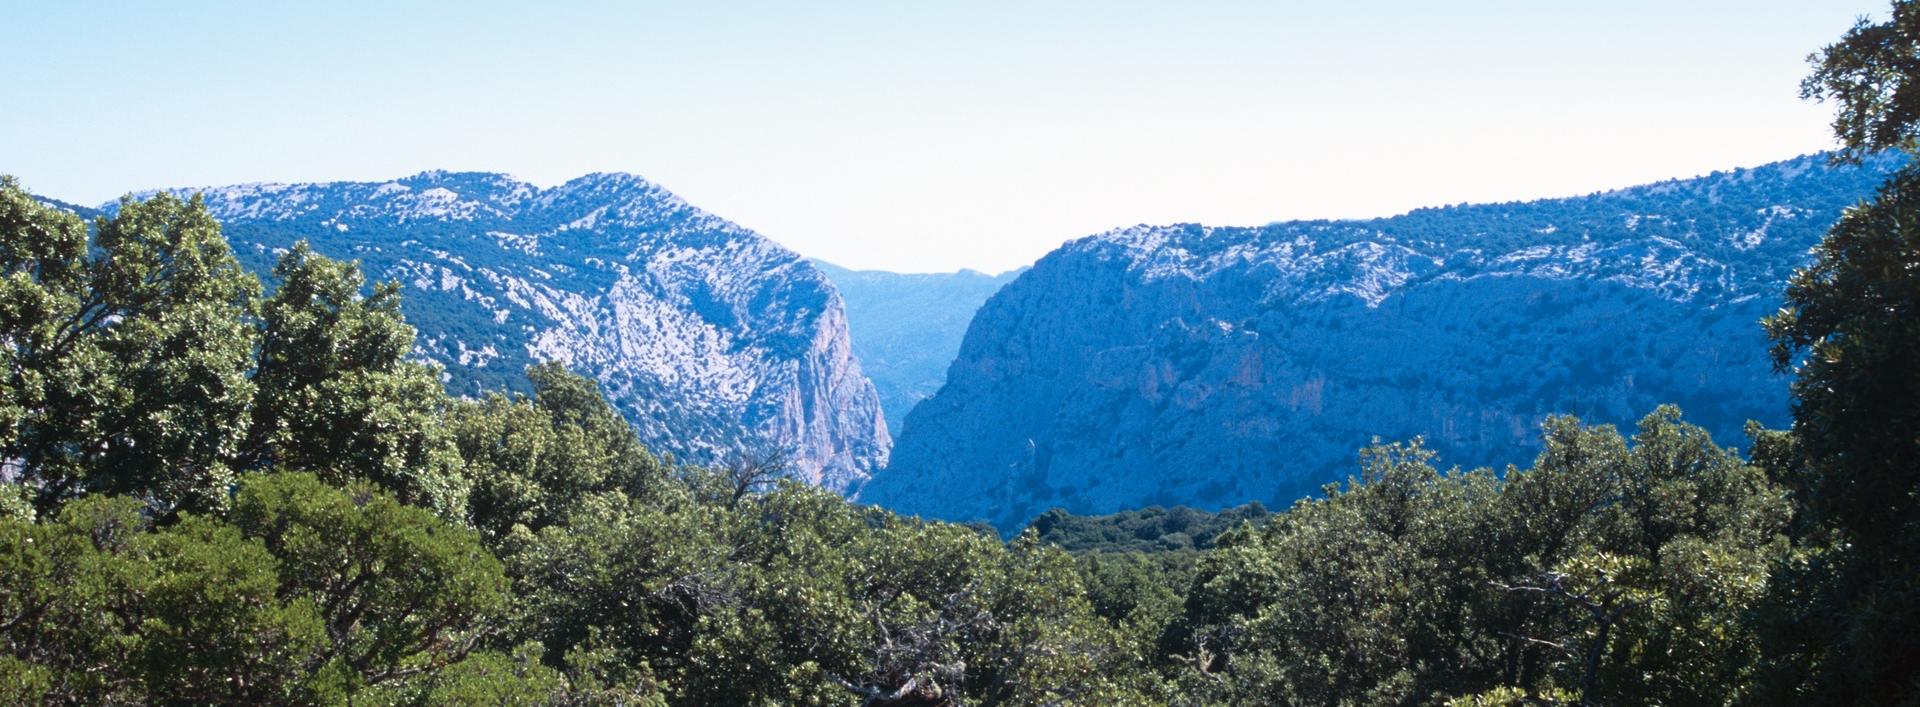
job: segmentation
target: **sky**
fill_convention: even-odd
[[[139,189],[268,181],[386,180],[433,169],[503,172],[546,187],[592,171],[631,171],[803,254],[851,267],[921,272],[1018,268],[1069,239],[1137,223],[1259,224],[1279,220],[1386,216],[1424,206],[1572,195],[1768,162],[1832,147],[1830,107],[1797,98],[1808,54],[1833,41],[1861,15],[1886,16],[1885,0],[1544,0],[1208,1],[1054,0],[931,2],[261,2],[106,3],[0,0],[0,168],[40,194],[91,205]]]

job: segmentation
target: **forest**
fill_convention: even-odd
[[[651,453],[594,382],[553,363],[528,368],[524,387],[473,398],[448,395],[437,368],[418,362],[394,285],[366,283],[357,266],[298,246],[279,256],[269,288],[242,266],[201,201],[160,194],[92,222],[0,183],[0,703],[14,704],[1132,705],[1920,704],[1920,294],[1920,169],[1908,166],[1840,220],[1784,293],[1786,306],[1763,323],[1776,367],[1794,377],[1790,430],[1749,429],[1740,449],[1711,438],[1669,405],[1625,431],[1558,416],[1541,425],[1542,453],[1526,468],[1447,467],[1417,440],[1367,447],[1352,478],[1279,512],[1252,505],[1219,516],[1155,508],[1097,520],[1048,513],[1011,541],[982,528],[907,518],[784,478],[777,456],[746,454],[699,466]],[[1920,145],[1920,3],[1899,1],[1887,23],[1862,23],[1816,56],[1804,95],[1834,103],[1843,160]]]

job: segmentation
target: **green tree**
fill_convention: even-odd
[[[1140,703],[1155,684],[1144,653],[1093,612],[1066,553],[1025,541],[1010,548],[967,527],[899,518],[790,481],[737,500],[697,477],[719,471],[691,472],[688,483],[641,502],[617,492],[590,496],[566,521],[510,541],[509,563],[524,599],[525,638],[545,644],[548,664],[580,672],[583,656],[594,656],[593,665],[634,665],[638,673],[604,679],[605,684],[636,684],[656,678],[672,704],[919,704]]]
[[[135,552],[117,557],[120,585],[102,589],[126,592],[117,601],[138,603],[120,610],[142,618],[126,640],[139,647],[135,654],[147,699],[155,703],[182,704],[285,702],[313,698],[307,679],[314,661],[324,655],[325,633],[311,597],[282,598],[278,560],[258,542],[251,542],[235,527],[195,516],[163,532],[142,534]]]
[[[151,530],[139,501],[123,497],[91,496],[66,505],[55,521],[38,524],[0,522],[0,565],[6,569],[0,604],[8,656],[0,662],[0,681],[34,688],[27,702],[54,704],[201,704],[221,702],[286,702],[313,699],[305,678],[326,639],[311,601],[285,601],[278,595],[277,562],[259,543],[249,541],[233,528],[193,516],[164,531]]]
[[[592,495],[618,491],[634,499],[651,496],[668,475],[659,462],[644,446],[629,423],[610,406],[594,381],[569,373],[559,364],[548,362],[531,367],[527,373],[535,394],[530,398],[493,393],[482,401],[453,401],[447,422],[472,486],[469,515],[473,524],[491,537],[501,538],[518,525],[534,532],[567,519]]]
[[[540,663],[538,645],[510,654],[491,652],[479,653],[449,667],[434,678],[424,701],[428,704],[490,705],[504,707],[524,705],[529,707],[566,704],[570,689],[563,674]]]
[[[248,324],[259,283],[233,259],[218,227],[199,200],[183,201],[164,193],[142,202],[123,198],[114,217],[97,222],[93,239],[78,217],[38,203],[11,179],[0,180],[0,335],[8,343],[0,349],[0,454],[18,466],[17,476],[32,488],[39,508],[46,511],[84,492],[135,493],[148,498],[161,510],[217,508],[233,478],[226,461],[236,448],[253,388],[247,377],[256,335]]]
[[[1124,635],[1130,648],[1151,659],[1158,657],[1160,639],[1180,614],[1184,592],[1192,580],[1198,554],[1186,551],[1165,551],[1153,553],[1130,552],[1120,553],[1097,552],[1076,556],[1077,570],[1094,614],[1107,621]]]
[[[334,489],[305,474],[271,473],[246,476],[234,501],[230,520],[187,513],[169,526],[154,528],[138,499],[94,494],[65,505],[54,520],[38,523],[0,519],[0,623],[5,626],[0,682],[15,684],[29,702],[94,704],[327,703],[366,695],[378,702],[414,701],[440,687],[442,670],[458,665],[501,627],[506,614],[507,580],[473,531],[456,527],[363,484],[351,490]],[[473,668],[458,683],[470,685],[487,670]],[[523,677],[536,682],[547,674],[534,670]]]
[[[1202,559],[1181,618],[1170,625],[1162,644],[1183,687],[1203,704],[1426,704],[1456,696],[1569,695],[1586,704],[1726,704],[1744,699],[1758,667],[1758,638],[1743,618],[1762,600],[1771,566],[1784,557],[1788,507],[1782,490],[1732,451],[1716,446],[1703,430],[1681,422],[1678,410],[1663,408],[1643,419],[1631,445],[1609,426],[1587,427],[1570,418],[1552,418],[1543,427],[1545,447],[1530,469],[1440,473],[1422,446],[1378,446],[1366,451],[1362,476],[1322,500],[1304,501],[1265,527],[1223,534],[1219,549]]]
[[[691,647],[703,617],[730,601],[729,574],[728,519],[707,508],[687,505],[679,499],[637,504],[618,492],[588,498],[562,523],[516,539],[502,552],[514,579],[519,605],[517,634],[545,645],[547,665],[561,665],[570,651],[583,650],[611,655],[609,660],[627,665],[643,665],[665,683],[676,684],[694,655]]]
[[[1526,554],[1526,563],[1496,580],[1496,586],[1526,606],[1525,620],[1499,632],[1523,638],[1539,671],[1506,684],[1533,689],[1560,687],[1580,694],[1583,703],[1727,704],[1746,700],[1758,666],[1758,637],[1744,619],[1762,600],[1771,566],[1786,556],[1789,508],[1785,492],[1731,450],[1717,446],[1702,429],[1682,423],[1678,410],[1665,406],[1642,420],[1629,448],[1610,429],[1578,430],[1561,421],[1549,425],[1548,451],[1534,469],[1513,480],[1503,494],[1508,514],[1567,500],[1548,516],[1569,519],[1572,533],[1550,532],[1545,545],[1554,551]]]
[[[1814,263],[1792,277],[1783,309],[1765,322],[1777,367],[1795,372],[1792,438],[1769,437],[1761,450],[1774,474],[1795,491],[1806,554],[1783,570],[1770,622],[1773,700],[1864,704],[1920,704],[1920,574],[1920,435],[1920,328],[1920,196],[1920,174],[1911,165],[1891,178],[1874,200],[1848,211],[1816,249]],[[1811,57],[1814,69],[1801,88],[1804,96],[1836,103],[1835,132],[1852,160],[1890,147],[1913,154],[1920,143],[1920,2],[1897,0],[1887,22],[1861,21],[1834,44]]]
[[[1461,642],[1485,644],[1488,637],[1465,629],[1475,600],[1487,594],[1485,571],[1473,564],[1486,558],[1460,551],[1483,533],[1466,509],[1492,503],[1489,473],[1443,474],[1431,466],[1432,452],[1418,445],[1380,445],[1365,451],[1362,475],[1324,501],[1303,501],[1262,530],[1230,533],[1220,538],[1220,550],[1203,559],[1168,650],[1187,666],[1189,688],[1228,704],[1390,704],[1426,701],[1430,695],[1490,670],[1462,657]],[[1479,653],[1492,653],[1492,646],[1474,645]]]
[[[1766,321],[1778,366],[1795,370],[1792,452],[1775,458],[1776,475],[1795,489],[1804,517],[1807,542],[1822,553],[1802,575],[1805,594],[1792,602],[1811,602],[1811,613],[1833,615],[1839,620],[1819,623],[1816,636],[1782,632],[1789,671],[1811,673],[1813,694],[1846,703],[1882,703],[1920,697],[1920,580],[1920,438],[1912,434],[1920,420],[1920,280],[1920,172],[1908,169],[1895,176],[1872,202],[1849,211],[1818,247],[1814,264],[1794,275],[1783,311]]]
[[[1801,83],[1802,98],[1835,102],[1837,112],[1831,128],[1854,160],[1881,150],[1898,148],[1912,153],[1920,130],[1920,61],[1920,1],[1893,0],[1890,20],[1878,23],[1862,18],[1839,41],[1808,57],[1815,70]]]
[[[475,532],[446,523],[426,510],[406,505],[362,481],[341,491],[303,473],[250,475],[237,494],[230,517],[232,524],[279,560],[279,594],[313,601],[330,642],[324,656],[350,688],[409,679],[460,661],[503,623],[507,611],[508,585],[501,563],[485,550]]]
[[[300,243],[280,259],[273,272],[278,287],[262,306],[261,341],[253,380],[257,388],[245,443],[236,459],[243,469],[271,468],[312,472],[338,486],[360,478],[389,489],[404,501],[428,507],[450,519],[465,515],[468,489],[459,469],[458,454],[440,421],[447,401],[434,366],[412,361],[414,332],[401,315],[398,286],[383,282],[363,296],[364,279],[355,263],[327,259]]]

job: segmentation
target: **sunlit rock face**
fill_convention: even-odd
[[[1659,404],[1672,401],[1726,444],[1743,445],[1742,427],[1749,418],[1777,426],[1787,421],[1787,378],[1772,372],[1758,320],[1778,308],[1785,281],[1843,209],[1868,196],[1897,162],[1838,169],[1813,156],[1767,166],[1568,199],[1431,209],[1379,220],[1281,223],[1261,227],[1139,226],[1096,235],[1064,245],[987,301],[973,321],[943,388],[908,414],[889,468],[867,483],[859,498],[911,513],[960,520],[985,519],[1010,529],[1054,505],[1079,513],[1105,513],[1153,504],[1218,508],[1253,500],[1284,504],[1358,472],[1356,451],[1373,439],[1425,438],[1447,463],[1476,466],[1527,462],[1538,449],[1537,426],[1548,414],[1571,413],[1591,421],[1629,425]]]
[[[448,390],[462,396],[524,386],[523,369],[535,361],[558,360],[599,380],[653,448],[698,462],[742,445],[774,445],[789,449],[798,474],[810,482],[839,490],[858,483],[887,462],[891,442],[876,393],[852,355],[841,297],[813,264],[760,235],[696,208],[658,186],[628,174],[593,174],[547,190],[497,174],[432,172],[382,183],[258,184],[175,191],[202,194],[241,258],[264,275],[278,254],[304,238],[326,256],[359,260],[371,279],[401,283],[408,320],[419,329],[419,355],[445,366]]]

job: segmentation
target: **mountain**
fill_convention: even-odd
[[[382,183],[255,184],[172,191],[203,194],[242,261],[265,275],[279,254],[303,238],[324,255],[359,260],[370,279],[400,282],[409,321],[419,329],[419,355],[445,366],[448,391],[468,395],[524,386],[522,370],[535,361],[554,359],[597,378],[655,449],[700,461],[743,446],[777,445],[789,449],[798,475],[813,483],[844,490],[887,462],[891,441],[877,395],[850,349],[844,305],[831,283],[808,261],[752,231],[695,208],[657,185],[628,174],[592,174],[546,190],[499,174],[429,172]]]
[[[971,269],[950,273],[916,274],[851,270],[817,260],[813,263],[827,275],[844,299],[854,354],[876,387],[890,429],[897,429],[912,406],[935,393],[946,380],[947,368],[957,354],[968,325],[981,303],[1025,269],[991,276]]]
[[[1786,377],[1772,373],[1758,320],[1778,307],[1785,280],[1844,208],[1867,196],[1899,162],[1884,157],[1859,168],[1832,167],[1819,155],[1763,166],[1567,199],[1429,209],[1377,220],[1288,222],[1259,227],[1137,226],[1079,239],[1054,251],[987,301],[972,322],[944,387],[908,414],[889,468],[868,482],[858,498],[901,511],[950,519],[985,519],[1008,531],[1054,505],[1082,515],[1153,505],[1219,508],[1255,499],[1283,505],[1355,472],[1356,450],[1377,436],[1391,441],[1422,436],[1446,459],[1473,465],[1523,462],[1537,451],[1535,427],[1550,413],[1574,413],[1592,422],[1629,423],[1663,402],[1674,402],[1725,442],[1738,442],[1748,418],[1779,426],[1787,421]]]
[[[39,195],[29,195],[34,199],[45,205],[70,212],[90,223],[94,219],[104,215],[101,210]]]

